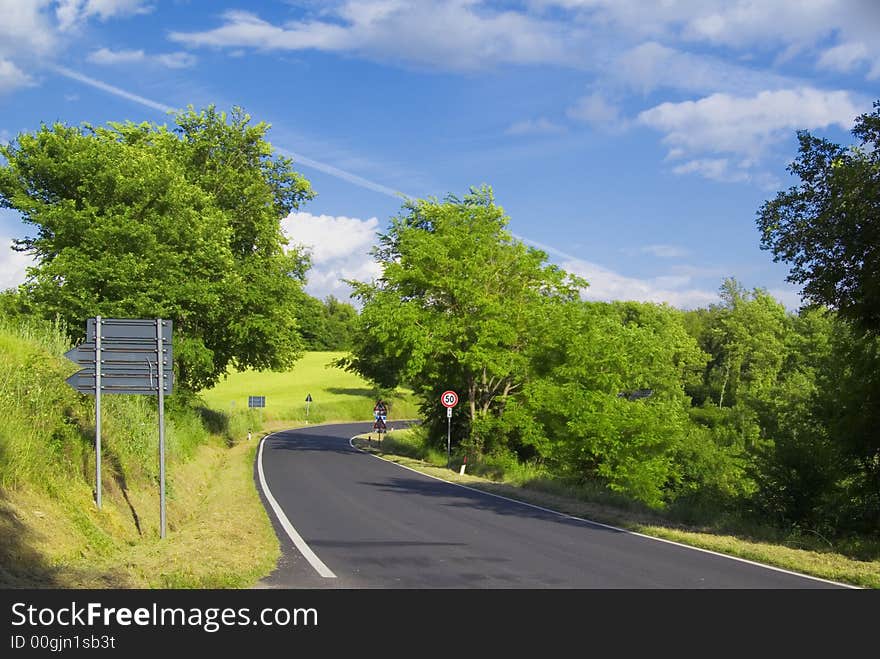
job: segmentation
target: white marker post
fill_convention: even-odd
[[[441,402],[447,409],[448,430],[447,441],[447,469],[450,469],[451,443],[451,424],[453,408],[458,404],[458,396],[454,391],[448,390],[441,395]]]

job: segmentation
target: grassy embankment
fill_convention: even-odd
[[[279,555],[279,545],[253,484],[253,459],[260,432],[255,432],[253,443],[246,440],[248,428],[259,431],[260,415],[246,410],[246,393],[267,394],[266,418],[274,424],[293,426],[303,424],[285,420],[286,409],[271,405],[282,401],[281,391],[297,391],[290,383],[312,383],[311,394],[321,405],[311,411],[327,419],[350,420],[369,418],[372,389],[353,375],[323,369],[329,355],[309,354],[291,373],[283,374],[239,374],[203,397],[226,401],[238,381],[246,392],[243,404],[237,410],[211,410],[198,400],[185,401],[177,394],[166,399],[167,538],[159,539],[159,523],[157,415],[154,398],[141,396],[105,396],[102,403],[102,511],[94,505],[94,398],[76,393],[63,381],[77,368],[61,356],[69,347],[58,329],[25,322],[0,320],[0,496],[0,587],[117,588],[230,588],[251,586],[273,569]]]
[[[363,436],[355,440],[355,445],[389,460],[435,477],[572,515],[650,535],[831,580],[869,588],[880,588],[880,546],[874,541],[859,539],[831,544],[826,540],[754,525],[747,527],[739,520],[702,527],[677,522],[674,513],[652,510],[638,503],[599,487],[567,485],[547,478],[529,466],[491,463],[469,464],[464,475],[459,474],[460,461],[453,461],[453,469],[446,469],[446,453],[426,445],[420,429],[392,431],[379,445],[374,434],[372,442]]]

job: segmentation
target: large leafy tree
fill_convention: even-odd
[[[289,367],[298,356],[297,300],[309,261],[303,253],[286,249],[279,219],[313,195],[308,182],[294,170],[290,160],[274,156],[265,136],[269,125],[256,123],[238,107],[228,115],[211,107],[201,111],[190,109],[177,115],[175,128],[147,123],[111,123],[105,126],[44,125],[34,133],[23,133],[0,151],[6,162],[0,169],[0,206],[17,210],[37,233],[17,241],[17,247],[34,255],[36,262],[23,286],[23,297],[37,313],[66,320],[76,339],[81,337],[87,316],[163,317],[175,320],[175,359],[179,384],[194,391],[214,384],[231,365],[261,369]]]
[[[375,255],[383,270],[377,282],[355,284],[355,294],[363,304],[355,333],[349,367],[384,386],[408,383],[422,397],[423,410],[429,419],[441,419],[440,393],[447,388],[458,390],[463,403],[459,418],[467,423],[471,448],[481,453],[486,437],[479,432],[479,420],[491,415],[522,387],[529,367],[530,347],[538,338],[536,330],[541,320],[542,300],[575,298],[582,281],[570,278],[556,266],[546,264],[546,254],[514,239],[506,229],[509,220],[494,200],[490,187],[481,187],[460,198],[450,195],[441,201],[435,199],[407,201],[386,234],[381,235]]]
[[[640,303],[616,303],[572,302],[559,306],[541,349],[535,355],[534,377],[527,383],[521,405],[529,412],[516,421],[531,430],[524,439],[545,438],[544,444],[536,446],[552,471],[570,478],[599,480],[610,487],[653,505],[660,505],[669,495],[667,488],[683,477],[677,459],[687,436],[689,400],[682,384],[703,369],[707,357],[687,333],[680,313],[670,307]],[[649,390],[647,399],[629,396],[635,390]],[[529,426],[540,425],[540,433]]]
[[[860,115],[851,133],[860,143],[849,148],[815,137],[806,131],[799,131],[799,154],[788,170],[800,178],[800,184],[780,192],[759,209],[757,223],[762,235],[761,247],[773,251],[774,260],[791,264],[790,281],[802,285],[806,297],[812,301],[837,309],[843,317],[853,320],[863,329],[876,333],[880,332],[880,101],[875,101],[873,112]]]

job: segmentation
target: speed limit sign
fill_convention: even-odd
[[[456,406],[458,402],[458,396],[454,391],[448,390],[441,395],[441,402],[444,406],[448,408],[452,408]]]

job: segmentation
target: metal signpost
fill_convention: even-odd
[[[165,501],[164,396],[171,395],[173,387],[172,321],[160,319],[116,319],[98,316],[87,320],[86,341],[67,352],[65,357],[84,368],[69,377],[66,382],[79,392],[96,395],[96,504],[99,510],[102,506],[101,463],[101,394],[158,395],[159,421],[160,501],[161,538],[165,537],[166,526]]]
[[[248,408],[265,408],[265,396],[249,396],[248,401]]]
[[[448,430],[447,443],[447,469],[450,468],[451,442],[451,424],[453,409],[458,403],[458,396],[454,391],[448,390],[441,395],[441,402],[447,409]]]

